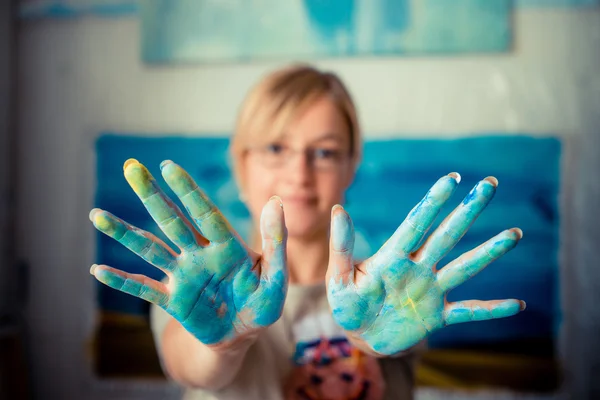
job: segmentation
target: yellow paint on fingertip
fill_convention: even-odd
[[[98,229],[103,232],[107,233],[113,230],[113,225],[111,220],[105,215],[101,213],[96,213],[94,216],[93,222],[97,229]]]
[[[141,183],[138,179],[132,179],[127,179],[128,182],[135,193],[140,194],[142,193],[143,187]]]
[[[136,160],[134,159],[129,159],[124,165],[124,171],[126,178],[130,175],[135,171],[136,171],[145,177],[151,177],[151,175],[147,168]]]
[[[123,166],[123,168],[124,172],[128,166],[132,164],[138,163],[139,165],[139,161],[133,158],[129,158],[131,159],[126,160]]]
[[[127,181],[131,187],[137,194],[141,196],[145,196],[152,185],[151,182],[153,179],[152,175],[144,165],[134,160],[136,162],[132,162],[126,165],[126,169],[124,170],[124,174]]]
[[[88,216],[88,217],[90,220],[90,221],[94,222],[94,217],[96,213],[101,211],[100,209],[96,208],[95,208],[91,210]]]

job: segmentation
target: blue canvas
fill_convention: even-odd
[[[505,229],[517,226],[524,230],[524,237],[517,248],[466,283],[449,294],[449,300],[517,298],[527,301],[527,311],[513,318],[451,326],[433,335],[430,341],[432,347],[452,346],[469,343],[530,337],[554,337],[560,322],[558,290],[558,264],[557,257],[559,226],[558,206],[560,141],[550,138],[534,138],[523,136],[484,136],[450,140],[395,140],[366,142],[364,160],[348,193],[346,206],[353,219],[357,233],[356,256],[360,258],[368,257],[380,247],[434,182],[443,175],[456,170],[463,178],[458,190],[443,213],[447,214],[457,205],[477,181],[489,175],[497,176],[500,183],[496,197],[462,240],[446,259],[444,263],[478,245]],[[160,176],[159,165],[163,159],[172,159],[189,171],[203,189],[213,200],[243,237],[247,238],[250,227],[249,213],[239,199],[237,189],[230,172],[226,138],[140,137],[107,134],[97,140],[97,179],[96,206],[109,211],[135,225],[165,239],[123,177],[122,166],[125,160],[133,157],[146,165],[168,193],[173,195]],[[144,262],[111,238],[98,233],[96,262],[161,279],[162,273]],[[99,307],[104,310],[141,315],[147,314],[148,305],[143,301],[98,284]]]
[[[19,0],[18,12],[19,18],[37,18],[44,17],[57,18],[74,17],[86,15],[99,15],[109,17],[138,15],[140,6],[139,0]],[[309,18],[317,23],[314,28],[323,35],[334,34],[337,27],[353,25],[350,21],[355,14],[356,1],[349,1],[329,0],[330,8],[335,7],[337,13],[327,12],[327,7],[313,7],[314,4],[325,4],[322,2],[306,1],[306,11]],[[371,27],[378,36],[386,32],[404,32],[410,20],[409,14],[408,0],[375,0],[370,7],[379,7],[386,11],[381,17],[378,24]],[[517,7],[533,8],[538,7],[565,7],[596,6],[600,5],[600,0],[514,0]],[[171,3],[177,3],[182,0],[172,0]],[[153,3],[147,7],[157,7]],[[380,43],[372,43],[376,46]],[[502,14],[505,9],[501,9]]]
[[[136,15],[138,14],[139,5],[137,0],[20,0],[18,11],[19,17],[24,19],[45,17],[48,18],[65,18],[76,17],[86,15],[97,15],[109,17]]]
[[[519,7],[535,8],[552,7],[567,7],[596,6],[600,5],[600,0],[516,0],[516,6]]]
[[[508,50],[510,42],[510,14],[513,3],[509,0],[425,0],[418,2],[403,0],[305,0],[301,1],[253,0],[213,1],[209,0],[147,0],[141,3],[143,60],[154,63],[183,62],[243,61],[256,59],[320,57],[435,53],[495,52]]]

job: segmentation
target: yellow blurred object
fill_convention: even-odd
[[[100,312],[97,326],[94,337],[89,344],[89,351],[96,374],[101,377],[130,378],[164,379],[164,375],[160,366],[148,319],[142,316],[111,312]]]
[[[426,386],[449,389],[466,389],[499,388],[527,391],[543,392],[556,390],[559,385],[559,365],[554,358],[547,356],[497,353],[489,351],[461,350],[429,350],[423,353],[416,371],[416,382],[418,386]]]

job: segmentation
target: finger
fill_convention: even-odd
[[[327,296],[334,320],[344,329],[348,331],[362,330],[372,325],[374,320],[380,315],[385,295],[384,282],[377,273],[368,273],[370,261],[365,262],[365,273],[360,275],[360,283],[357,275],[359,271],[354,262],[354,254],[355,234],[352,221],[349,215],[339,204],[332,208],[329,264],[326,276]]]
[[[165,284],[149,278],[143,275],[137,274],[132,274],[104,265],[99,265],[93,264],[89,272],[101,282],[112,288],[142,299],[164,308],[166,307],[168,300],[168,291]]]
[[[443,291],[448,291],[453,289],[465,282],[481,271],[491,263],[505,254],[516,246],[522,237],[522,232],[518,227],[505,231],[497,235],[476,248],[462,255],[437,272],[437,281]]]
[[[446,325],[474,321],[480,321],[508,317],[515,315],[526,308],[526,304],[524,301],[513,299],[501,300],[484,301],[474,300],[449,303],[445,306],[444,313],[444,320]]]
[[[166,160],[161,163],[161,171],[164,178],[170,187],[179,198],[197,225],[202,235],[210,241],[220,243],[224,242],[232,238],[233,234],[233,230],[223,215],[213,203],[202,191],[188,173],[178,165],[169,160]]]
[[[182,250],[190,250],[195,249],[198,245],[197,234],[191,224],[185,217],[179,208],[164,193],[146,167],[134,159],[128,159],[124,165],[124,171],[125,177],[132,188],[138,196],[154,220],[169,239]]]
[[[450,252],[493,198],[498,182],[496,178],[492,177],[487,177],[476,185],[468,194],[461,203],[438,227],[427,239],[415,255],[415,259],[426,261],[426,265],[435,265],[445,256]]]
[[[263,208],[260,219],[260,229],[262,240],[262,247],[264,264],[261,273],[264,277],[270,280],[275,279],[281,280],[282,277],[287,277],[287,262],[286,253],[287,231],[284,218],[283,206],[280,198],[274,195]]]
[[[245,309],[252,310],[255,317],[253,322],[259,326],[269,326],[279,319],[282,312],[288,285],[288,276],[286,256],[286,249],[287,233],[281,199],[274,195],[263,208],[260,220],[260,229],[262,240],[263,257],[260,270],[256,269],[242,269],[235,278],[233,298],[240,298],[235,304],[244,304]]]
[[[177,256],[169,246],[160,239],[148,232],[139,229],[120,219],[108,212],[98,209],[93,209],[90,213],[89,217],[96,228],[103,233],[113,238],[146,261],[164,272],[173,270],[176,264],[176,258]]]
[[[329,264],[327,274],[327,281],[333,278],[337,284],[339,282],[345,286],[350,281],[354,279],[354,273],[353,253],[355,238],[354,230],[351,218],[341,205],[335,205],[332,209],[330,243]]]
[[[407,217],[398,228],[394,234],[382,249],[385,253],[390,250],[397,254],[404,255],[411,253],[421,240],[432,224],[446,202],[454,192],[460,180],[460,175],[457,173],[452,173],[439,179],[431,188],[426,195],[411,211]]]

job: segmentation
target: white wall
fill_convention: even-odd
[[[100,131],[169,133],[230,132],[237,108],[248,88],[264,73],[280,64],[267,62],[238,65],[182,66],[149,66],[141,64],[138,20],[132,18],[116,19],[85,18],[66,21],[32,21],[24,23],[19,34],[19,122],[18,254],[30,263],[31,295],[27,312],[31,335],[34,386],[37,395],[46,398],[137,398],[155,398],[134,385],[94,382],[84,350],[94,327],[95,291],[87,269],[93,262],[94,231],[86,216],[93,205],[94,165],[93,141]],[[581,140],[599,126],[596,113],[600,108],[599,66],[600,10],[589,11],[531,10],[517,12],[515,23],[515,50],[506,54],[428,58],[338,59],[320,61],[315,64],[337,71],[347,81],[357,101],[368,139],[394,135],[469,135],[487,131],[495,133],[525,132],[535,134],[558,134],[569,138],[573,149],[581,148]],[[571,221],[574,210],[568,207],[563,213]],[[572,197],[566,193],[563,201],[572,205]],[[577,176],[570,176],[570,185],[576,185]],[[569,234],[577,231],[574,221]],[[580,167],[570,167],[573,175]]]

